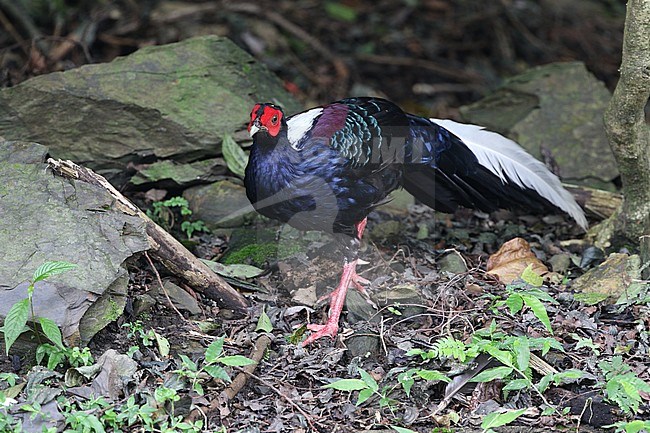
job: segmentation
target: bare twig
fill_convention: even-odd
[[[5,29],[14,39],[21,48],[26,55],[29,55],[29,46],[24,39],[23,39],[7,16],[0,9],[0,23]]]
[[[248,376],[252,377],[261,383],[266,386],[283,399],[287,402],[304,417],[314,431],[318,431],[317,430],[314,424],[318,422],[314,420],[314,416],[309,414],[304,410],[296,403],[292,399],[286,395],[274,385],[270,382],[263,378],[245,370],[245,369],[240,367],[234,366],[233,368]]]
[[[159,274],[147,252],[145,250],[144,255],[147,260],[157,279],[159,285],[168,302],[171,307],[178,315],[181,319],[182,322],[186,322],[185,318],[175,305],[170,298],[168,293],[164,286],[164,285]]]
[[[346,80],[349,76],[349,71],[344,62],[316,38],[299,26],[288,20],[280,14],[260,7],[256,4],[248,3],[228,3],[224,6],[229,10],[233,12],[242,12],[257,15],[267,19],[305,42],[309,45],[317,52],[332,63],[340,80]]]
[[[13,18],[13,22],[18,23],[21,28],[25,29],[29,36],[29,39],[37,39],[41,34],[38,28],[31,17],[21,8],[20,3],[13,0],[0,0],[0,5],[4,11],[6,11]],[[21,40],[16,39],[18,43]],[[12,34],[14,38],[16,37]]]
[[[357,59],[365,61],[380,64],[400,66],[415,67],[429,70],[434,72],[441,76],[461,82],[482,83],[484,79],[480,74],[471,72],[464,71],[431,61],[431,60],[392,56],[369,54],[358,54]]]

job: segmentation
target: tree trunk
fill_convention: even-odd
[[[642,234],[650,234],[650,130],[646,123],[644,109],[650,96],[650,0],[628,0],[625,25],[620,78],[604,117],[606,131],[622,178],[624,199],[620,212],[611,217],[607,224],[611,230],[605,230],[602,234],[609,238],[609,242],[600,242],[604,244],[617,245],[628,242],[637,245]],[[599,241],[606,240],[601,235]]]

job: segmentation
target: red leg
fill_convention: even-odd
[[[303,348],[326,335],[334,339],[338,331],[338,323],[345,301],[348,288],[353,285],[361,292],[368,297],[365,286],[371,282],[356,273],[357,260],[354,261],[344,264],[341,278],[339,284],[336,289],[327,296],[330,298],[330,306],[328,319],[324,325],[308,324],[307,328],[314,332],[302,343]],[[366,217],[362,221],[356,224],[357,234],[358,239],[360,239],[364,231],[367,221]]]
[[[303,348],[324,336],[335,337],[338,331],[338,323],[345,301],[347,290],[352,281],[353,275],[356,275],[355,267],[356,269],[357,259],[352,262],[344,264],[343,270],[340,282],[338,286],[330,295],[330,304],[329,317],[324,325],[308,324],[307,328],[314,332],[302,343]]]
[[[367,217],[358,223],[354,225],[357,229],[357,237],[360,241],[361,239],[367,223]]]
[[[360,276],[356,272],[356,265],[352,276],[351,281],[360,292],[367,297],[369,296],[364,286],[370,285],[370,281]],[[361,241],[367,222],[367,218],[365,218],[354,226],[357,228],[357,238]]]
[[[352,270],[352,274],[350,278],[350,285],[354,285],[355,288],[365,296],[369,298],[366,288],[370,283],[370,281],[360,276],[356,272],[356,264]],[[366,226],[367,222],[367,218],[365,218],[355,225],[357,232],[357,237],[360,241]],[[318,299],[318,303],[319,302],[332,297],[337,291],[334,291],[330,293],[325,295]]]

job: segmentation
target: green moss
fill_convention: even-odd
[[[227,254],[223,261],[224,264],[231,264],[250,263],[257,266],[262,266],[270,259],[283,259],[291,256],[303,250],[303,245],[296,243],[275,243],[250,244]]]
[[[277,258],[278,246],[276,243],[264,243],[262,244],[250,244],[228,254],[223,261],[226,264],[233,264],[250,262],[255,265],[259,266],[264,264],[269,258]]]
[[[295,255],[299,252],[304,250],[304,245],[299,243],[282,243],[278,248],[277,255],[279,259],[284,259],[291,256]]]
[[[111,297],[108,301],[108,308],[107,313],[105,317],[108,323],[117,320],[120,316],[121,315],[123,310],[113,297]]]

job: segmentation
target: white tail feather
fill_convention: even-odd
[[[432,118],[431,121],[443,127],[459,137],[476,156],[480,164],[487,168],[505,183],[511,182],[520,187],[533,189],[541,196],[571,216],[582,228],[587,229],[588,225],[583,211],[568,191],[561,184],[560,180],[539,161],[529,154],[515,142],[497,133],[486,130],[482,127],[475,125],[458,123],[450,120]]]

